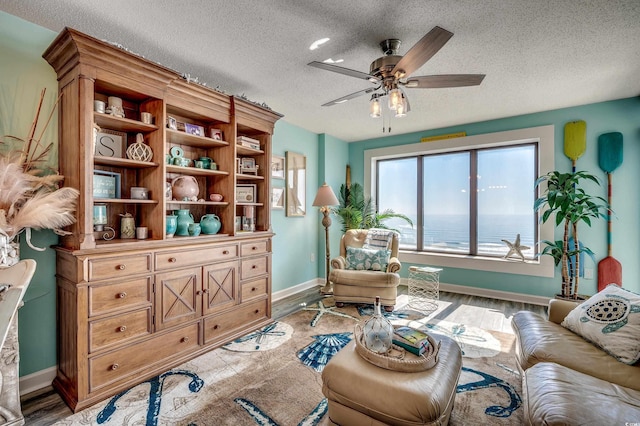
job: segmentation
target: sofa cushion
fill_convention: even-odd
[[[537,425],[619,425],[630,424],[640,419],[640,391],[630,389],[592,377],[554,363],[540,363],[525,371],[522,385],[525,416],[525,420],[528,424]]]
[[[350,247],[346,247],[346,257],[347,269],[356,270],[363,270],[386,271],[390,256],[391,251],[386,249],[371,249]]]
[[[616,285],[610,284],[606,288],[579,305],[567,315],[561,325],[596,345],[620,361],[630,365],[636,363],[640,358],[640,295],[627,291]]]

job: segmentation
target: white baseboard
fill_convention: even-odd
[[[317,286],[321,286],[325,284],[324,278],[316,278],[300,284],[281,290],[272,293],[272,302],[277,301],[296,294],[303,291]]]
[[[57,367],[53,366],[19,378],[19,383],[20,395],[22,396],[41,389],[51,385],[52,382],[56,376],[57,371]]]

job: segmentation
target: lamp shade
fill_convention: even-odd
[[[312,205],[315,206],[330,206],[339,205],[339,202],[334,193],[331,187],[325,183],[318,189],[318,191]]]

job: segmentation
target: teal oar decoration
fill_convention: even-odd
[[[623,157],[623,135],[619,132],[611,132],[600,135],[598,139],[598,162],[601,169],[607,174],[608,186],[608,198],[609,210],[607,216],[607,256],[598,263],[598,291],[604,289],[608,284],[613,283],[622,286],[622,266],[620,262],[612,256],[612,228],[611,219],[612,213],[611,209],[612,199],[612,173],[622,163]]]

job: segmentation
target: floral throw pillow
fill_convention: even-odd
[[[623,363],[631,365],[637,362],[640,358],[640,295],[626,290],[614,284],[610,285],[572,310],[563,321],[561,325],[596,345]]]
[[[346,257],[347,269],[356,270],[386,271],[390,256],[391,251],[385,249],[381,250],[360,248],[357,248],[346,246]]]

